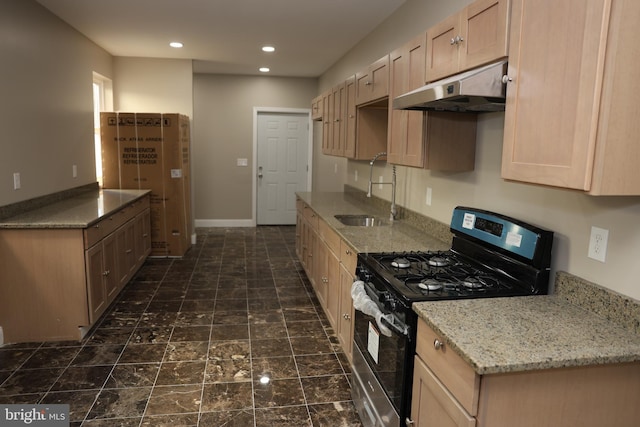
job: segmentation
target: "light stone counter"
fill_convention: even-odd
[[[0,220],[0,229],[51,228],[85,228],[101,218],[150,193],[150,190],[99,190],[95,189],[77,194],[34,209],[30,209],[18,214]]]
[[[404,218],[400,214],[400,219],[395,221],[389,221],[390,211],[376,205],[376,201],[360,197],[356,194],[337,192],[307,192],[296,194],[314,210],[317,215],[331,227],[358,252],[407,251],[443,250],[451,248],[450,235],[447,225],[435,222],[431,223],[421,223],[409,218]],[[370,227],[346,226],[334,217],[343,214],[365,214],[375,216],[385,221],[386,225]]]
[[[594,365],[640,361],[640,335],[633,331],[555,295],[425,302],[414,304],[413,308],[424,321],[442,337],[446,345],[457,353],[473,367],[478,374],[487,374]]]

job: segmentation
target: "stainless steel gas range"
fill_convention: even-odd
[[[364,427],[397,427],[403,424],[410,425],[411,390],[416,340],[417,315],[411,308],[412,302],[449,299],[505,297],[546,294],[548,288],[553,232],[497,213],[466,207],[456,207],[453,212],[450,228],[454,236],[451,249],[447,251],[425,252],[363,253],[358,255],[357,276],[351,291],[355,309],[353,360],[353,399]]]

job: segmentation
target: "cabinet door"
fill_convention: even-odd
[[[356,154],[356,87],[355,75],[345,81],[346,110],[345,137],[343,155],[348,158],[354,158]]]
[[[340,261],[332,251],[328,251],[327,287],[326,310],[327,316],[333,328],[338,332],[340,308]]]
[[[134,231],[135,237],[134,236],[136,267],[142,264],[150,252],[151,247],[150,230],[150,210],[146,209],[135,217]]]
[[[424,113],[420,111],[397,110],[389,108],[389,116],[387,150],[387,161],[391,163],[417,167],[424,167]],[[417,88],[423,85],[425,78],[424,65],[425,57],[426,35],[422,33],[400,48],[390,53],[390,84],[389,95],[390,99]]]
[[[311,114],[312,120],[322,120],[323,116],[324,107],[323,100],[323,96],[321,95],[312,100],[312,112]]]
[[[413,422],[412,426],[421,427],[475,427],[476,423],[475,418],[469,416],[448,391],[438,380],[419,357],[415,357],[411,409],[411,419]]]
[[[330,155],[333,143],[332,123],[332,119],[334,116],[334,110],[333,91],[329,91],[324,95],[324,100],[326,109],[325,113],[323,117],[323,130],[322,149],[322,153],[326,155]]]
[[[350,293],[354,278],[354,273],[347,270],[343,264],[340,268],[340,287],[339,291],[340,297],[340,305],[338,321],[338,337],[344,351],[350,361],[352,358],[353,333],[354,329],[353,320],[354,311],[351,293]]]
[[[368,66],[365,70],[361,71],[356,74],[356,105],[362,105],[388,96],[389,92],[389,55],[386,55]]]
[[[103,251],[103,263],[104,274],[103,278],[107,302],[109,303],[114,300],[121,286],[119,279],[119,271],[117,263],[118,261],[118,255],[117,237],[116,233],[113,233],[103,239],[102,243]]]
[[[597,128],[605,49],[610,2],[606,0],[576,0],[559,3],[551,0],[513,0],[512,5],[512,22],[510,40],[508,76],[513,80],[508,84],[506,103],[502,167],[502,178],[568,188],[586,190],[590,188]]]
[[[346,87],[344,83],[334,86],[333,93],[333,114],[331,126],[332,126],[332,140],[330,154],[340,156],[344,155],[346,118],[347,113],[346,110]]]
[[[87,271],[87,288],[88,294],[89,316],[90,323],[93,324],[105,310],[107,305],[107,297],[104,279],[105,275],[110,274],[104,269],[103,248],[102,243],[99,243],[85,251],[85,259]]]
[[[462,11],[460,32],[461,40],[458,45],[459,53],[459,71],[467,70],[507,56],[508,52],[509,12],[510,0],[476,0]]]
[[[427,30],[426,63],[426,81],[431,82],[452,74],[456,73],[458,69],[458,47],[455,39],[460,36],[460,14],[455,14],[440,22]]]
[[[315,245],[314,260],[315,263],[314,268],[314,279],[312,283],[318,299],[323,307],[326,307],[328,278],[329,272],[328,273],[329,265],[329,249],[322,239],[316,237]]]

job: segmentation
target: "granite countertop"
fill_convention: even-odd
[[[373,202],[363,201],[347,193],[337,192],[308,192],[296,194],[307,204],[331,227],[358,252],[407,251],[443,250],[451,248],[450,243],[434,237],[437,233],[425,233],[407,220],[402,219],[394,221],[389,221],[390,211],[375,206]],[[333,216],[342,214],[365,214],[375,216],[383,220],[386,225],[370,227],[348,226],[343,224]],[[449,227],[445,227],[447,234]],[[438,230],[441,235],[443,230]]]
[[[640,303],[619,295],[565,272],[557,272],[553,295],[521,297],[436,301],[415,303],[413,309],[445,340],[446,344],[471,365],[478,374],[491,374],[532,370],[640,361]],[[363,198],[349,193],[312,192],[296,194],[305,202],[330,226],[359,252],[426,250],[445,250],[451,247],[448,225],[422,218],[412,218],[410,212],[403,212],[400,220],[380,227],[360,227],[346,226],[333,217],[337,214],[369,214],[388,221],[389,213],[388,206],[376,205],[375,200]]]
[[[557,368],[632,362],[640,362],[640,335],[633,331],[555,295],[425,302],[413,304],[414,310],[445,342],[452,349],[471,365],[478,374],[489,374]]]
[[[30,228],[34,229],[51,228],[85,228],[101,218],[150,193],[150,190],[96,190],[83,192],[74,196],[34,209],[0,220],[0,229],[21,229]]]

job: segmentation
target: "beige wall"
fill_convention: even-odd
[[[195,74],[194,79],[194,118],[192,126],[193,179],[196,223],[235,223],[252,218],[253,152],[253,107],[266,107],[310,109],[310,101],[317,92],[317,79]],[[248,167],[237,167],[237,158],[248,158]]]
[[[177,113],[193,117],[193,97],[192,93],[193,79],[192,61],[184,59],[166,59],[144,58],[114,57],[114,107],[116,111],[129,112]]]
[[[93,71],[111,78],[113,73],[111,56],[32,0],[0,1],[0,56],[2,63],[0,67],[0,126],[2,133],[0,140],[0,206],[9,204],[95,182],[92,89]],[[21,176],[21,189],[13,190],[13,172],[19,172]],[[72,178],[72,167],[77,164],[78,178]]]
[[[478,124],[475,171],[466,173],[450,174],[398,166],[398,189],[397,202],[401,205],[448,224],[455,205],[466,205],[495,211],[528,221],[555,231],[552,273],[558,270],[566,271],[640,301],[640,264],[637,259],[640,252],[640,197],[592,197],[579,192],[503,181],[500,176],[504,113],[491,113],[480,116]],[[401,29],[418,27],[423,21],[429,24],[447,16],[469,1],[445,2],[434,0],[409,0],[402,8],[344,58],[320,78],[320,87],[328,87],[335,83],[336,76],[347,76],[363,66],[361,58],[375,59],[385,54],[378,40],[385,39],[384,49],[388,51],[409,39]],[[606,264],[587,258],[589,237],[591,226],[609,229]],[[348,161],[346,183],[366,191],[369,172],[368,162]],[[331,176],[331,162],[316,160],[318,167],[325,165],[326,171],[316,170],[319,180],[314,188],[322,188],[322,176]],[[381,163],[374,172],[374,176],[384,175],[386,181],[390,179],[391,167]],[[374,187],[374,194],[390,201],[390,189],[385,187],[382,191]],[[426,191],[429,186],[432,190],[432,206],[426,206]],[[357,170],[360,180],[354,181]]]

